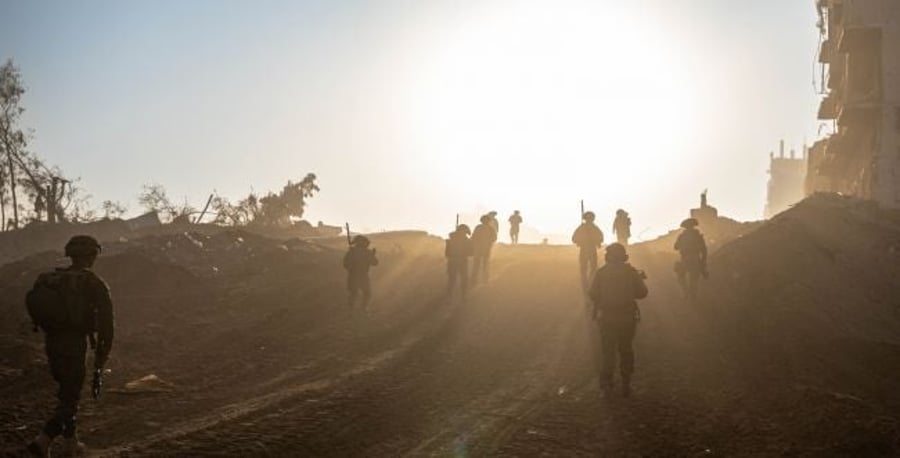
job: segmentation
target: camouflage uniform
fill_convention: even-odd
[[[347,286],[349,294],[348,305],[353,306],[360,291],[363,295],[363,305],[367,305],[371,297],[371,286],[369,276],[369,271],[370,267],[378,265],[378,261],[375,255],[375,249],[368,249],[368,243],[360,243],[356,242],[348,251],[343,260],[343,265],[348,272],[348,281]]]
[[[493,245],[497,239],[497,233],[494,228],[488,217],[484,217],[482,224],[477,225],[474,230],[471,239],[473,259],[474,262],[472,272],[472,283],[477,284],[481,275],[486,282],[489,277],[489,261]]]
[[[96,310],[96,329],[79,329],[45,330],[45,348],[52,376],[59,386],[57,394],[58,404],[53,415],[45,424],[44,433],[51,438],[61,435],[65,438],[73,438],[76,434],[76,417],[85,377],[85,364],[88,335],[96,331],[95,367],[99,369],[105,365],[112,346],[114,327],[112,304],[108,286],[102,279],[89,269],[64,268],[67,274],[75,276],[77,300],[84,301]]]
[[[588,294],[594,302],[594,319],[597,320],[601,337],[602,359],[600,382],[604,389],[611,388],[616,360],[618,355],[620,373],[622,378],[624,394],[628,394],[630,380],[634,369],[634,354],[632,342],[635,335],[639,315],[636,300],[645,298],[648,292],[643,275],[623,260],[615,260],[607,259],[607,263],[595,272]]]
[[[472,256],[472,243],[468,236],[468,227],[465,227],[450,234],[445,246],[445,256],[447,260],[448,285],[447,287],[448,295],[452,294],[452,291],[458,280],[460,283],[461,290],[464,297],[467,294],[468,282],[468,258]]]
[[[690,299],[696,299],[699,280],[700,277],[707,275],[706,265],[708,252],[707,247],[703,236],[695,227],[691,226],[684,229],[675,242],[674,249],[680,253],[680,260],[675,267],[675,271],[680,285],[686,297]]]
[[[579,248],[579,269],[582,288],[586,290],[591,276],[597,268],[598,263],[597,250],[602,247],[604,239],[602,231],[591,221],[585,221],[573,233],[572,240]]]

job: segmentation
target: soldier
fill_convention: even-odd
[[[624,246],[628,246],[628,240],[631,235],[631,220],[627,212],[622,209],[618,209],[616,212],[616,216],[613,225],[613,232],[617,238],[617,242]]]
[[[606,248],[605,263],[594,275],[588,294],[594,303],[593,318],[598,324],[601,337],[601,348],[602,362],[600,376],[600,386],[607,395],[613,386],[613,374],[618,353],[619,366],[622,382],[622,396],[629,397],[631,391],[630,384],[634,366],[634,353],[632,345],[640,315],[636,300],[646,298],[648,290],[644,281],[645,275],[627,263],[628,257],[624,245],[613,243]]]
[[[477,284],[479,281],[479,274],[482,273],[484,281],[487,282],[489,275],[489,260],[493,244],[496,242],[497,234],[492,225],[490,214],[481,217],[481,223],[475,229],[472,234],[471,240],[473,253],[473,258],[474,262],[472,274],[472,284]]]
[[[355,304],[357,295],[361,291],[363,295],[362,304],[364,309],[367,307],[371,297],[371,289],[369,275],[369,271],[370,267],[378,265],[375,248],[369,249],[370,241],[366,236],[358,235],[353,238],[350,248],[343,259],[343,266],[348,272],[348,306],[352,308]]]
[[[520,214],[519,210],[515,210],[513,214],[508,219],[510,226],[510,236],[512,245],[518,244],[519,234],[520,230],[520,226],[523,221],[523,219]]]
[[[468,279],[468,259],[472,254],[472,246],[469,237],[471,230],[466,224],[460,224],[455,231],[450,234],[445,246],[445,256],[447,260],[448,283],[447,290],[448,296],[452,296],[452,291],[458,279],[459,281],[463,299],[465,299],[467,293]]]
[[[674,245],[674,249],[680,253],[680,259],[675,266],[676,275],[685,297],[690,300],[695,300],[697,296],[698,284],[700,276],[707,277],[707,247],[703,236],[696,227],[700,224],[694,217],[682,221],[681,226],[684,230],[679,235]]]
[[[94,397],[99,397],[100,374],[108,359],[112,345],[114,331],[113,308],[107,284],[90,269],[101,251],[101,246],[93,237],[81,235],[71,238],[65,247],[65,255],[71,259],[71,266],[40,275],[26,298],[29,312],[36,327],[40,327],[45,332],[45,349],[52,376],[59,386],[57,394],[58,402],[53,415],[46,423],[41,433],[26,448],[32,456],[47,457],[51,444],[59,435],[63,437],[62,451],[65,456],[82,456],[86,454],[86,446],[77,439],[76,416],[85,377],[85,364],[88,339],[95,350],[94,365]]]
[[[602,232],[594,223],[595,215],[592,211],[588,211],[583,214],[583,223],[573,232],[572,241],[580,248],[579,255],[580,277],[583,290],[587,290],[588,284],[592,275],[597,268],[597,250],[602,247],[604,239]]]

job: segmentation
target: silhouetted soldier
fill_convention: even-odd
[[[357,296],[361,291],[363,295],[362,302],[363,308],[367,307],[371,297],[371,288],[369,276],[369,269],[373,266],[377,266],[378,262],[375,248],[369,249],[370,241],[366,236],[358,235],[353,238],[350,248],[343,259],[343,266],[348,272],[348,307],[354,307]]]
[[[489,277],[489,260],[493,244],[496,242],[497,234],[492,225],[490,215],[485,215],[480,218],[481,224],[477,225],[472,235],[471,239],[473,250],[473,259],[474,263],[472,271],[472,285],[479,283],[479,274],[482,274],[485,282],[487,282]]]
[[[631,235],[631,220],[627,212],[622,209],[617,210],[615,219],[613,225],[613,232],[616,236],[619,243],[627,247],[628,241]]]
[[[518,244],[519,234],[520,230],[520,226],[523,221],[523,219],[520,214],[519,210],[515,210],[513,214],[508,219],[510,226],[510,236],[512,244]]]
[[[707,266],[707,247],[703,236],[697,228],[699,222],[693,218],[689,218],[680,223],[683,230],[675,242],[674,249],[680,253],[680,260],[676,262],[675,269],[679,283],[686,298],[693,300],[697,298],[698,283],[701,276],[708,277]]]
[[[602,247],[604,239],[602,232],[594,223],[595,215],[593,212],[589,211],[583,214],[583,223],[573,232],[572,241],[580,248],[579,255],[580,278],[583,290],[586,290],[592,274],[597,268],[597,250]]]
[[[42,431],[28,446],[28,451],[35,456],[48,456],[50,445],[57,436],[63,437],[62,451],[65,456],[82,456],[86,454],[86,446],[77,439],[76,417],[85,377],[85,364],[88,340],[95,351],[94,366],[94,397],[99,397],[99,378],[111,350],[114,331],[113,309],[108,286],[91,268],[101,251],[101,246],[93,237],[81,235],[71,238],[65,247],[65,255],[72,260],[71,266],[40,275],[26,298],[29,312],[35,325],[44,331],[46,353],[52,376],[59,386],[57,394],[58,402],[53,415],[46,423]]]
[[[624,245],[613,243],[606,248],[605,265],[598,269],[594,275],[588,294],[594,303],[593,318],[598,324],[601,337],[601,346],[602,362],[600,376],[601,387],[606,394],[613,386],[613,375],[615,370],[617,355],[622,382],[622,394],[627,398],[630,394],[630,383],[634,368],[634,353],[632,345],[640,315],[636,300],[646,298],[648,290],[644,281],[645,275],[627,263],[628,257]]]
[[[469,238],[471,231],[467,225],[461,223],[455,231],[450,234],[445,246],[445,256],[447,260],[448,283],[447,290],[448,296],[452,296],[452,292],[458,279],[460,286],[462,297],[466,297],[468,286],[468,258],[472,256],[472,244]]]

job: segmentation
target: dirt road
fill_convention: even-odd
[[[431,239],[401,252],[384,255],[374,282],[377,293],[370,315],[345,310],[338,269],[312,272],[301,288],[289,272],[282,272],[283,280],[266,282],[269,293],[248,285],[244,291],[225,291],[216,316],[207,316],[205,325],[190,327],[197,340],[182,339],[189,351],[175,351],[169,344],[131,349],[133,358],[154,359],[130,370],[129,376],[153,368],[176,386],[172,392],[127,395],[111,393],[101,404],[87,402],[82,424],[96,456],[548,456],[647,455],[651,456],[868,455],[897,451],[897,417],[887,407],[800,385],[744,361],[708,303],[689,304],[681,300],[670,270],[671,256],[642,246],[633,250],[632,263],[648,272],[651,296],[641,304],[643,315],[636,340],[637,360],[633,398],[602,398],[596,385],[597,340],[578,286],[574,250],[567,247],[537,246],[497,247],[490,284],[479,286],[466,303],[444,297],[440,241]],[[151,358],[161,348],[173,353]]]

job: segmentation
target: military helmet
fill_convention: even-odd
[[[472,234],[471,233],[471,230],[469,226],[465,224],[460,224],[459,226],[458,224],[456,231],[458,232],[462,232],[468,235]]]
[[[93,237],[86,235],[76,235],[69,240],[65,246],[65,256],[74,258],[75,257],[83,257],[99,255],[102,249],[100,243]]]
[[[627,212],[623,209],[618,209],[616,212],[617,215],[623,215],[621,216],[627,215]]]
[[[627,254],[626,249],[623,244],[617,243],[611,243],[606,249],[605,259],[608,261],[619,262],[626,262],[629,258]]]
[[[364,248],[369,246],[370,245],[370,241],[366,236],[362,235],[355,235],[351,241],[351,245],[356,246],[360,246]]]
[[[586,221],[591,221],[595,220],[595,213],[591,211],[587,211],[583,213],[583,219]]]
[[[492,219],[490,215],[488,214],[486,214],[480,217],[480,222],[484,224],[488,224],[490,223]]]
[[[689,218],[685,220],[681,223],[681,227],[686,229],[691,228],[697,227],[699,225],[699,221],[695,218]]]

